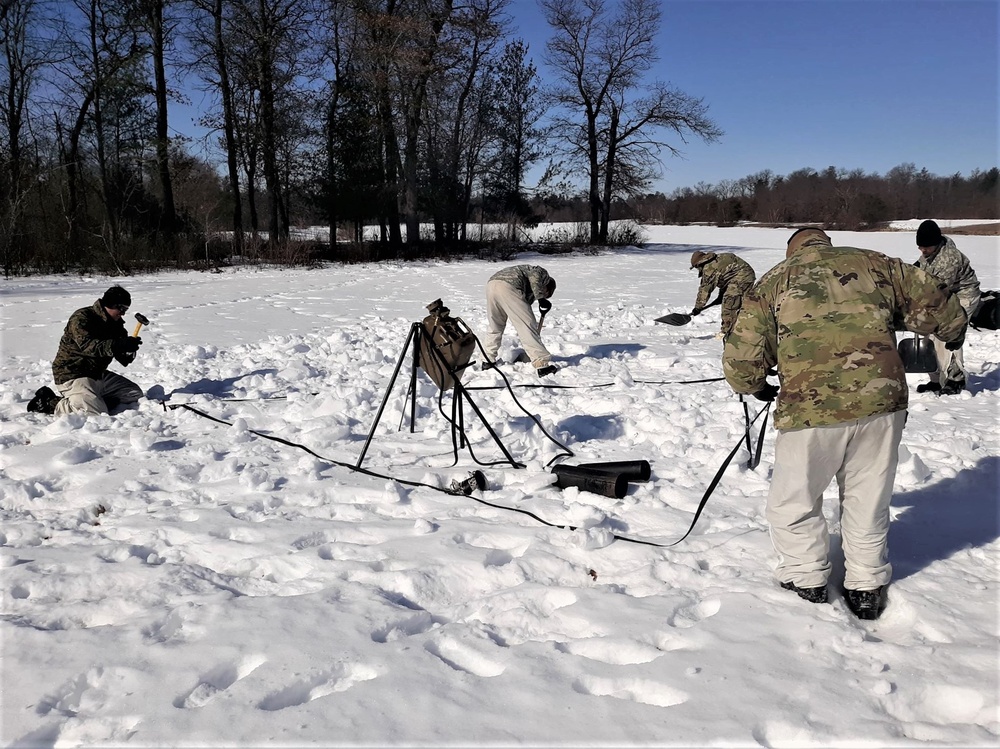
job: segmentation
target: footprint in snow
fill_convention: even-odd
[[[633,665],[650,662],[663,655],[663,651],[647,644],[637,642],[633,640],[609,637],[596,637],[558,644],[556,648],[562,652],[596,661],[613,665]]]
[[[453,669],[485,678],[499,676],[507,667],[477,646],[481,644],[495,649],[496,645],[490,640],[483,640],[474,644],[449,637],[445,637],[424,644],[425,649]]]
[[[718,599],[707,599],[691,605],[679,608],[669,619],[668,624],[673,627],[680,628],[688,628],[694,626],[700,622],[718,613],[721,608],[721,601]]]
[[[375,668],[365,664],[349,664],[340,664],[333,669],[322,672],[310,678],[302,680],[268,696],[258,704],[258,708],[267,711],[276,711],[302,704],[339,692],[346,691],[357,683],[373,679],[379,676]]]
[[[199,708],[208,703],[220,693],[228,689],[251,673],[266,661],[265,657],[258,655],[246,657],[234,662],[219,665],[200,676],[198,684],[185,695],[174,700],[173,705],[178,708]]]
[[[631,678],[606,678],[590,676],[580,676],[573,685],[574,690],[582,694],[601,697],[606,696],[659,707],[669,707],[687,702],[688,696],[685,692],[661,683],[645,679]]]

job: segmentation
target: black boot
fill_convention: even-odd
[[[951,395],[958,394],[966,389],[966,381],[964,377],[957,379],[950,379],[946,381],[944,386],[940,390],[940,395]]]
[[[53,414],[57,403],[62,399],[58,395],[47,386],[43,386],[37,390],[33,398],[29,403],[27,407],[28,412],[36,413]]]
[[[877,620],[881,615],[887,603],[886,586],[881,586],[873,590],[858,590],[844,589],[844,595],[847,606],[856,617],[863,620]]]
[[[559,367],[550,364],[542,367],[537,368],[536,371],[538,377],[545,377],[559,371]]]
[[[932,381],[925,383],[921,384],[916,387],[916,392],[920,393],[929,392],[938,392],[942,389],[940,384],[936,381]]]
[[[802,588],[790,582],[783,582],[779,585],[784,589],[794,592],[800,597],[807,601],[814,603],[828,603],[828,595],[826,586]]]

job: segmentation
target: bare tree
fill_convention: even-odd
[[[539,124],[544,112],[544,104],[541,99],[537,70],[527,57],[528,48],[522,41],[517,40],[506,45],[497,67],[493,88],[495,95],[490,115],[495,125],[487,175],[484,181],[486,195],[498,213],[506,218],[508,239],[514,239],[517,226],[532,213],[525,192],[527,170],[544,156],[543,131]]]
[[[221,130],[222,136],[221,141],[226,159],[226,171],[228,187],[231,197],[231,209],[230,226],[232,230],[234,250],[238,254],[242,254],[244,241],[243,210],[239,162],[240,158],[236,130],[236,108],[230,70],[231,66],[230,43],[227,34],[227,0],[193,0],[194,11],[189,20],[188,31],[190,36],[193,56],[190,64],[197,74],[217,96],[221,112],[208,114],[202,118],[202,124]]]
[[[0,134],[0,218],[0,252],[5,274],[9,276],[23,261],[26,255],[24,216],[31,181],[25,156],[29,125],[29,109],[42,69],[53,61],[54,45],[43,31],[47,23],[40,4],[34,0],[4,0],[3,12],[0,16]]]
[[[162,207],[162,228],[171,239],[176,229],[176,216],[169,157],[168,92],[166,79],[165,56],[171,28],[169,21],[165,17],[166,0],[142,0],[143,19],[149,39],[154,78],[154,93],[156,112],[156,128],[155,147],[157,176],[160,184]]]
[[[616,192],[638,191],[644,188],[653,174],[649,165],[657,162],[663,149],[675,154],[679,152],[663,138],[664,129],[684,138],[691,133],[711,143],[723,134],[708,117],[704,103],[662,83],[645,84],[644,78],[658,58],[654,41],[661,19],[659,0],[622,0],[613,15],[608,0],[539,0],[547,21],[554,32],[547,45],[546,62],[555,70],[559,80],[550,93],[557,110],[554,119],[555,130],[573,154],[583,160],[588,177],[591,242],[606,242],[612,199]]]

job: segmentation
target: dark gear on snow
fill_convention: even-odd
[[[970,326],[977,329],[996,330],[1000,327],[1000,292],[996,291],[986,291],[981,294],[981,301],[974,313],[971,315]]]
[[[61,400],[61,397],[48,387],[44,386],[37,390],[34,396],[27,406],[27,411],[34,413],[53,414],[57,403]]]
[[[828,603],[828,598],[827,586],[823,586],[803,588],[798,586],[791,582],[781,582],[780,587],[795,593],[801,598],[812,603]]]
[[[847,606],[858,619],[865,620],[877,620],[881,615],[887,604],[886,586],[881,586],[873,590],[860,590],[844,589],[844,598]]]
[[[973,313],[969,321],[969,325],[978,330],[995,330],[1000,327],[1000,291],[984,291],[979,299],[979,305]]]

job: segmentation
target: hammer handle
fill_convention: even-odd
[[[139,322],[138,322],[133,332],[132,337],[137,337],[139,333],[141,328],[143,327],[143,323]]]

